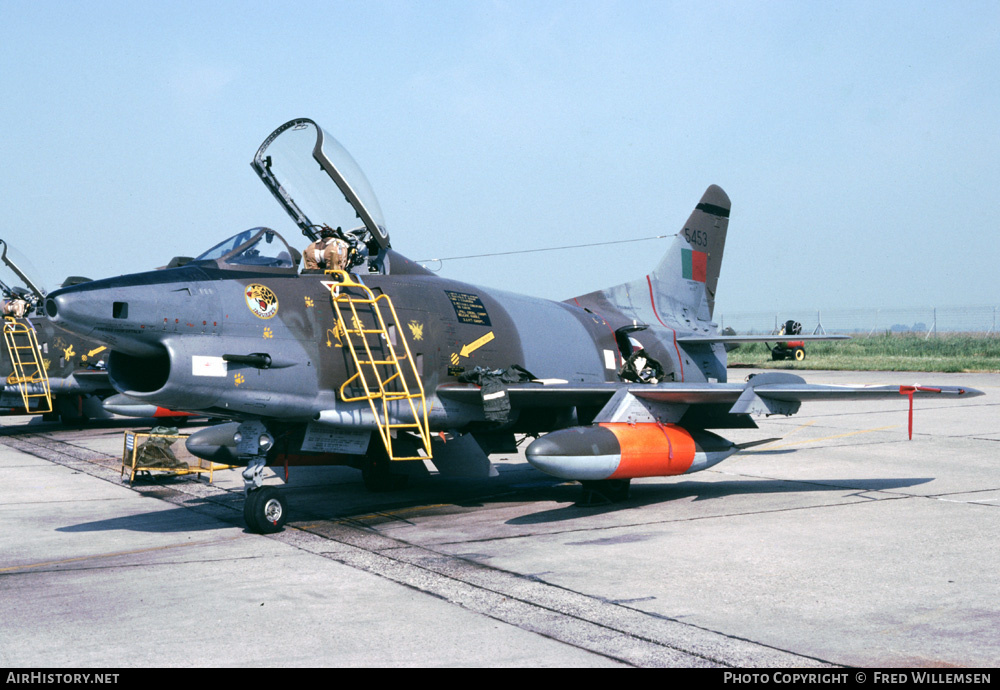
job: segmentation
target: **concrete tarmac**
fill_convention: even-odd
[[[957,401],[917,400],[912,441],[907,440],[907,399],[870,403],[809,403],[794,417],[758,418],[759,429],[721,432],[736,442],[778,437],[693,476],[633,480],[631,498],[617,505],[576,507],[580,488],[536,472],[520,454],[493,457],[501,476],[488,480],[415,478],[400,492],[368,493],[358,472],[347,468],[292,468],[286,490],[292,517],[282,533],[265,537],[244,530],[240,470],[217,471],[213,480],[161,475],[129,485],[119,479],[123,428],[140,428],[139,420],[120,420],[75,430],[22,417],[0,418],[0,665],[7,667],[106,668],[161,666],[644,666],[795,667],[996,666],[1000,661],[1000,593],[996,534],[1000,521],[1000,374],[804,372],[809,383],[963,384],[985,391],[987,396]],[[730,380],[740,380],[752,370],[731,369]]]

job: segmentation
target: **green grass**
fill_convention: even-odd
[[[806,357],[801,363],[790,360],[772,361],[770,351],[763,343],[744,344],[729,353],[729,365],[782,369],[808,369],[955,372],[1000,372],[1000,335],[956,334],[934,335],[926,339],[923,335],[905,334],[882,334],[873,336],[861,335],[846,341],[805,343]]]

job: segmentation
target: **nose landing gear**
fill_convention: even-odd
[[[247,467],[243,472],[245,497],[244,506],[244,518],[249,531],[260,534],[276,533],[282,530],[288,515],[287,503],[279,490],[272,486],[263,486],[263,474],[268,453],[274,445],[274,440],[263,423],[259,421],[249,421],[241,424],[234,435],[238,455],[247,460]]]
[[[288,509],[284,498],[279,490],[270,486],[248,490],[244,504],[244,516],[248,529],[252,532],[260,534],[269,534],[281,531],[287,519]]]

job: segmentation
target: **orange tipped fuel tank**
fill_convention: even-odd
[[[537,469],[560,478],[585,481],[679,475],[706,469],[733,454],[738,449],[732,442],[705,430],[687,430],[674,424],[651,423],[604,423],[555,431],[534,441],[525,452],[529,461]]]

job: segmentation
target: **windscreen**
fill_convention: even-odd
[[[266,228],[254,228],[237,234],[223,241],[197,257],[194,261],[207,260],[220,260],[225,264],[236,266],[282,268],[294,268],[297,262],[283,239],[275,232]]]

